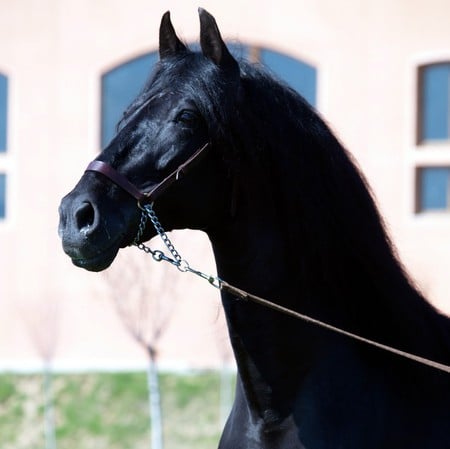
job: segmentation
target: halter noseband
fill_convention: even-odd
[[[153,203],[157,197],[161,195],[165,190],[187,173],[205,156],[209,143],[208,141],[192,155],[187,161],[182,164],[159,183],[150,190],[146,192],[142,191],[132,183],[123,175],[106,162],[95,160],[88,164],[85,172],[92,171],[102,174],[137,200],[139,206],[146,203]]]

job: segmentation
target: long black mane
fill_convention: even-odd
[[[124,114],[120,127],[156,94],[160,95],[168,85],[173,92],[179,87],[191,96],[207,125],[212,142],[219,148],[226,148],[222,156],[243,189],[249,172],[257,172],[266,185],[267,196],[285,230],[285,256],[293,278],[298,279],[297,307],[304,311],[317,310],[317,303],[322,304],[321,317],[350,330],[391,345],[445,362],[450,358],[450,337],[446,319],[427,302],[406,273],[391,242],[369,186],[350,154],[337,139],[320,116],[303,97],[260,65],[240,60],[240,83],[234,98],[223,99],[228,80],[216,66],[210,64],[202,54],[186,51],[160,61],[142,92]]]
[[[233,124],[241,141],[237,145],[255,165],[264,166],[266,180],[271,184],[272,198],[281,222],[285,223],[287,241],[286,256],[293,271],[292,275],[299,279],[299,301],[305,309],[310,301],[320,301],[327,305],[322,312],[359,332],[408,349],[408,342],[417,342],[416,350],[426,354],[433,345],[435,357],[448,361],[450,356],[450,337],[446,318],[440,316],[424,298],[404,270],[386,230],[369,185],[350,154],[341,144],[315,110],[296,92],[278,80],[259,66],[241,63],[243,93],[244,97]],[[399,314],[403,316],[402,321],[398,321]]]

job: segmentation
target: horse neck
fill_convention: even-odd
[[[306,241],[303,248],[289,248],[283,225],[276,213],[275,202],[264,180],[247,179],[238,196],[238,213],[209,234],[215,255],[219,276],[230,284],[270,300],[370,338],[425,356],[429,355],[422,348],[422,341],[428,348],[435,337],[427,333],[424,322],[435,319],[435,313],[407,281],[390,250],[387,243],[380,239],[380,245],[386,245],[384,255],[378,257],[367,248],[367,257],[375,259],[374,266],[365,267],[352,263],[352,278],[342,276],[341,286],[310,271],[310,264],[303,261],[305,267],[293,266],[292,260],[303,260]],[[249,409],[262,416],[267,411],[274,420],[287,415],[301,384],[321,353],[330,349],[335,339],[327,337],[315,328],[253,303],[238,301],[225,292],[222,297],[240,378],[238,393],[250,404]],[[338,271],[344,273],[351,268],[347,266]],[[417,327],[423,331],[417,337]],[[334,265],[338,270],[338,258]],[[376,274],[374,267],[382,271]],[[301,256],[292,258],[293,253]],[[406,320],[399,320],[406,315]]]
[[[229,282],[258,294],[268,294],[272,291],[279,291],[285,283],[287,272],[284,266],[286,248],[282,225],[279,221],[275,209],[273,195],[263,177],[248,170],[245,179],[237,182],[238,187],[234,195],[233,203],[237,209],[228,220],[223,221],[220,226],[209,233],[215,255],[219,275]]]
[[[254,304],[239,301],[224,292],[222,298],[232,344],[238,366],[240,391],[252,410],[261,416],[269,412],[274,420],[287,413],[302,376],[302,372],[312,356],[314,344],[309,330],[291,319],[281,314]],[[287,247],[282,226],[279,222],[270,199],[271,195],[262,184],[255,184],[259,186],[253,191],[240,191],[237,217],[210,234],[219,276],[231,284],[281,304],[292,306],[292,300],[297,297],[296,278],[290,275],[291,268],[286,263]],[[309,345],[298,345],[299,340],[308,341]],[[301,362],[292,367],[292,357]]]

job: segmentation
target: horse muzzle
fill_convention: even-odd
[[[61,238],[64,252],[71,258],[74,265],[84,268],[90,271],[100,271],[106,268],[111,264],[120,248],[127,245],[124,219],[114,211],[101,209],[98,204],[87,196],[80,195],[73,191],[63,199],[59,209],[60,218],[58,231]]]

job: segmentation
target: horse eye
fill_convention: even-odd
[[[191,125],[198,121],[198,117],[197,113],[191,110],[182,110],[178,115],[176,119],[177,122],[180,122],[189,125]]]

